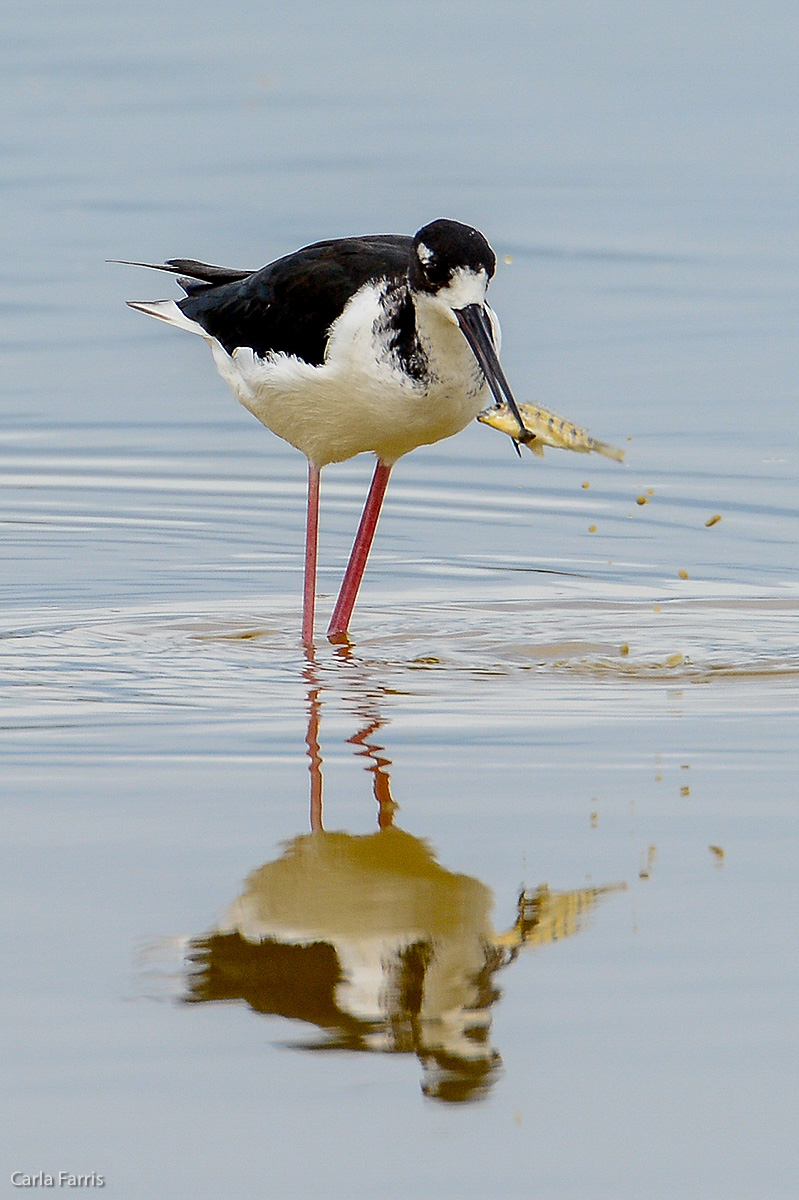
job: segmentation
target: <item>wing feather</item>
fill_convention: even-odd
[[[353,295],[367,282],[384,279],[395,281],[407,276],[413,239],[402,235],[377,235],[318,242],[280,259],[254,272],[217,266],[190,259],[173,258],[164,264],[129,263],[173,274],[187,295],[175,304],[189,322],[195,323],[216,339],[231,353],[238,347],[249,347],[259,356],[277,352],[296,356],[313,365],[322,365],[331,327]],[[168,321],[167,309],[136,306]],[[173,310],[169,310],[172,324],[178,324]]]

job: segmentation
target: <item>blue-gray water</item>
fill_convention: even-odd
[[[2,99],[0,406],[3,877],[4,1195],[36,1172],[103,1175],[107,1197],[391,1197],[793,1200],[797,1193],[796,892],[799,671],[798,298],[796,7],[786,4],[321,3],[8,1],[0,11]],[[298,646],[305,463],[234,404],[200,344],[124,308],[124,300],[177,295],[171,282],[104,261],[189,256],[248,268],[326,235],[414,229],[442,214],[479,225],[499,254],[491,297],[503,323],[503,363],[519,397],[559,411],[627,451],[624,465],[548,450],[542,463],[484,426],[407,458],[396,469],[346,652],[321,642],[311,663]],[[319,629],[342,573],[371,465],[363,459],[324,472]],[[309,836],[309,797],[322,772],[324,832]],[[333,960],[342,967],[335,988],[322,986]]]

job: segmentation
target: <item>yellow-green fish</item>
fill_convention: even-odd
[[[522,444],[527,445],[533,453],[543,457],[544,444],[587,454],[594,452],[619,461],[624,458],[624,451],[591,437],[587,432],[561,417],[543,408],[527,404],[516,405],[525,428],[522,432],[516,416],[507,404],[491,406],[478,415],[477,420],[510,436],[517,445]]]

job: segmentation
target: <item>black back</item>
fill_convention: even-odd
[[[319,242],[280,259],[254,273],[212,267],[189,260],[170,260],[170,266],[189,295],[177,303],[185,315],[198,323],[230,352],[237,347],[250,347],[260,356],[273,352],[297,356],[312,365],[323,364],[330,328],[352,296],[365,284],[373,280],[407,281],[413,238],[401,235],[379,235]]]

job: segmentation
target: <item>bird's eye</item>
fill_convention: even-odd
[[[416,249],[422,279],[426,287],[436,291],[446,286],[450,282],[453,270],[451,262],[446,254],[442,254],[432,249],[424,243],[419,243]]]
[[[417,247],[417,256],[423,268],[429,269],[435,260],[435,252],[423,243],[419,243]]]

